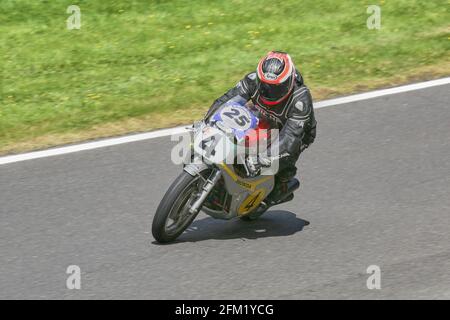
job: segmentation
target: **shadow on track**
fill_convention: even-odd
[[[234,219],[229,221],[223,220],[219,220],[209,217],[199,220],[194,221],[188,229],[173,243],[188,242],[195,242],[214,239],[218,240],[237,239],[253,239],[269,237],[290,236],[302,230],[304,226],[309,225],[309,222],[299,218],[292,212],[280,210],[274,210],[267,212],[257,220],[253,221],[243,221],[239,219]]]

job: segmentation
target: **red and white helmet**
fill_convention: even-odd
[[[288,53],[276,51],[271,51],[263,58],[260,61],[257,68],[257,76],[259,97],[262,103],[268,106],[277,105],[286,99],[291,95],[294,84],[296,69]]]

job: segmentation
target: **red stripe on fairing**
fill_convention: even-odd
[[[260,62],[259,62],[257,70],[258,72],[259,79],[264,82],[270,84],[279,84],[283,82],[288,74],[292,71],[293,65],[289,56],[289,55],[285,54],[270,52],[269,53],[263,60],[262,58]],[[264,74],[262,69],[263,61],[269,59],[274,58],[279,59],[279,60],[284,62],[285,66],[285,67],[282,73],[274,80],[267,79]]]

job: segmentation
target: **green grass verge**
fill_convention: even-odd
[[[242,75],[254,69],[259,58],[271,49],[288,50],[304,75],[316,99],[404,82],[412,79],[429,78],[450,74],[450,2],[446,0],[423,1],[415,0],[357,1],[314,0],[256,1],[234,0],[153,0],[103,1],[97,0],[57,1],[2,0],[0,4],[1,64],[0,152],[11,152],[108,135],[145,130],[189,122],[202,114],[214,99],[236,83]],[[382,11],[381,30],[368,30],[366,7],[372,4],[380,5]],[[66,30],[67,8],[71,3],[81,7],[81,30]]]

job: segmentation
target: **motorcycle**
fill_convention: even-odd
[[[182,172],[169,188],[165,194],[158,207],[152,223],[152,234],[156,241],[160,243],[172,242],[187,229],[200,211],[216,219],[223,219],[227,220],[238,217],[246,221],[255,220],[265,212],[273,205],[291,200],[293,196],[293,191],[299,187],[298,181],[289,184],[287,192],[275,203],[264,202],[274,187],[275,181],[273,168],[261,169],[257,175],[252,174],[249,153],[260,152],[267,146],[268,135],[266,130],[261,130],[259,118],[246,106],[246,101],[241,97],[237,97],[224,104],[211,116],[209,121],[204,121],[194,124],[189,133],[193,138],[190,147],[194,155],[199,156],[196,161],[192,161],[194,157],[190,156],[191,161],[183,166]],[[285,155],[272,156],[271,160],[274,164]]]

